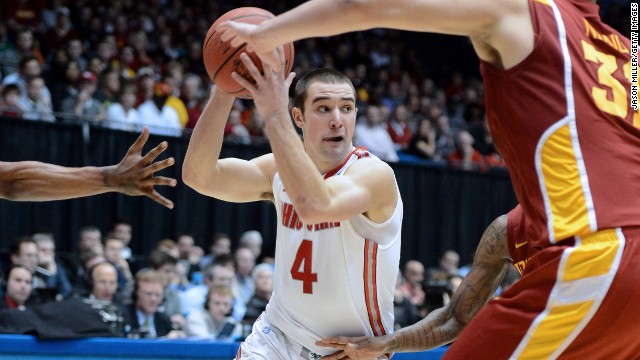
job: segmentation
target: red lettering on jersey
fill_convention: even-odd
[[[282,207],[282,225],[288,228],[298,230],[305,226],[308,231],[317,231],[336,227],[340,227],[340,222],[325,222],[316,224],[312,224],[304,225],[301,221],[294,208],[292,204],[287,203],[283,202]]]
[[[282,208],[282,212],[283,216],[282,223],[285,227],[289,227],[289,222],[290,222],[293,210],[293,206],[291,204],[285,203],[283,201]]]
[[[296,219],[295,228],[296,230],[300,230],[301,229],[303,225],[297,214],[294,209],[294,218]]]

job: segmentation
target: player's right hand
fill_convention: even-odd
[[[317,346],[334,348],[339,350],[335,353],[321,358],[325,360],[342,360],[346,359],[359,360],[373,360],[381,358],[387,358],[383,355],[386,353],[386,343],[384,337],[369,337],[365,336],[361,337],[344,337],[325,338],[315,343]]]

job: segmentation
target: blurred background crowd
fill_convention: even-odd
[[[0,116],[45,122],[84,122],[125,131],[138,131],[146,124],[156,134],[186,138],[197,122],[212,86],[202,62],[202,42],[212,22],[226,11],[239,6],[258,6],[277,14],[299,3],[292,0],[218,1],[134,0],[1,0],[0,13]],[[225,234],[212,234],[210,242],[201,248],[189,233],[158,241],[154,250],[147,254],[131,254],[131,224],[124,220],[105,230],[90,225],[79,230],[73,253],[56,253],[54,235],[43,231],[17,239],[1,262],[4,276],[0,309],[25,309],[38,304],[77,297],[113,305],[121,321],[117,335],[131,337],[203,337],[221,339],[241,339],[264,308],[271,293],[272,259],[263,255],[261,233],[249,230],[236,240]],[[357,90],[358,117],[354,145],[367,147],[382,160],[448,166],[471,171],[502,171],[504,163],[496,150],[487,127],[478,63],[468,41],[460,37],[429,35],[377,29],[335,37],[305,40],[295,44],[294,71],[299,74],[317,67],[333,67],[350,76]],[[454,250],[444,251],[437,265],[411,260],[404,262],[396,292],[396,326],[408,326],[447,301],[467,271]],[[237,99],[225,129],[225,141],[256,146],[268,146],[263,129],[265,125],[250,100]],[[600,1],[603,19],[629,36],[629,1]],[[504,288],[517,279],[516,271],[505,278]],[[445,47],[451,57],[434,56]]]

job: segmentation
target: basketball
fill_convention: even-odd
[[[237,48],[231,46],[229,42],[225,42],[221,40],[221,33],[217,31],[217,26],[224,21],[231,20],[253,24],[258,24],[267,19],[275,17],[271,12],[257,7],[240,7],[232,10],[219,17],[211,26],[205,38],[203,46],[203,61],[207,72],[210,79],[222,90],[237,97],[246,98],[251,98],[250,92],[236,82],[231,76],[231,72],[235,72],[247,79],[251,79],[251,76],[241,60],[239,55],[243,52],[246,52],[246,43]],[[284,46],[284,52],[286,60],[285,69],[285,74],[289,74],[292,68],[294,53],[293,43],[289,43]],[[262,73],[262,66],[261,62],[256,54],[252,52],[247,53]]]

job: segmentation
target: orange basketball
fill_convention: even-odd
[[[243,44],[239,47],[232,47],[229,42],[223,42],[221,39],[221,33],[216,30],[217,26],[224,21],[231,20],[253,24],[258,24],[267,19],[273,18],[275,16],[268,11],[257,7],[242,7],[231,10],[220,17],[211,25],[204,41],[203,48],[203,61],[210,79],[222,90],[237,97],[250,98],[250,93],[230,76],[234,71],[248,80],[252,77],[240,59],[240,54],[246,51],[246,44]],[[285,69],[287,76],[292,69],[294,53],[294,48],[292,42],[283,46],[286,60]],[[257,55],[252,52],[247,52],[260,71],[262,71],[262,65]]]

